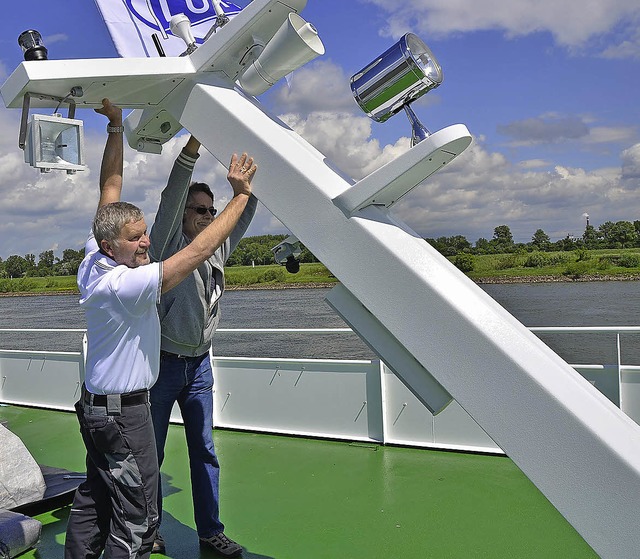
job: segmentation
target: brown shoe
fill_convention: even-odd
[[[199,538],[200,544],[201,546],[205,546],[215,551],[215,552],[223,557],[233,558],[234,557],[239,557],[243,552],[242,546],[230,539],[224,534],[224,533],[220,533],[209,538]]]

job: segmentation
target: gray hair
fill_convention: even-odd
[[[96,213],[93,224],[93,233],[98,245],[104,240],[116,246],[122,229],[125,224],[138,221],[144,218],[143,212],[136,206],[127,202],[114,202],[100,207]]]

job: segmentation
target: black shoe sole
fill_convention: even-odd
[[[241,549],[238,551],[234,552],[231,554],[226,554],[205,541],[199,540],[199,544],[201,548],[205,548],[220,557],[234,558],[241,557],[245,549]]]

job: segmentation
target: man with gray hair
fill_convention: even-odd
[[[76,410],[84,443],[87,450],[87,480],[78,487],[69,516],[65,545],[65,559],[97,559],[104,549],[104,556],[113,559],[149,558],[151,552],[158,520],[157,499],[159,473],[154,436],[150,413],[149,390],[158,377],[160,350],[160,324],[157,309],[161,294],[175,287],[212,254],[223,243],[235,226],[251,195],[251,181],[257,169],[252,157],[232,155],[227,177],[235,195],[220,215],[194,242],[164,261],[151,263],[148,255],[149,239],[143,214],[136,206],[120,201],[122,182],[122,112],[105,98],[102,108],[95,110],[109,118],[108,138],[103,157],[100,178],[100,200],[91,233],[85,247],[85,257],[78,271],[79,301],[86,314],[88,340],[84,382]]]

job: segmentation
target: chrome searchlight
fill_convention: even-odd
[[[441,84],[443,80],[443,72],[432,52],[422,40],[412,33],[407,33],[394,45],[364,68],[351,77],[351,89],[357,103],[368,116],[378,122],[383,122],[401,110],[404,109],[412,125],[412,146],[431,134],[420,122],[409,106],[415,100]]]
[[[245,92],[251,95],[256,96],[263,93],[283,77],[325,52],[324,46],[318,35],[316,28],[312,24],[307,22],[295,12],[291,12],[286,20],[241,77],[239,83]]]
[[[47,60],[48,56],[48,52],[42,40],[42,38],[39,32],[35,30],[27,30],[20,34],[18,38],[18,43],[23,51],[25,61],[42,60]]]
[[[57,114],[50,115],[33,114],[27,126],[24,153],[25,161],[42,172],[48,172],[52,170],[66,170],[68,174],[74,174],[77,170],[85,170],[84,157],[84,143],[83,122],[77,119],[65,118]]]

